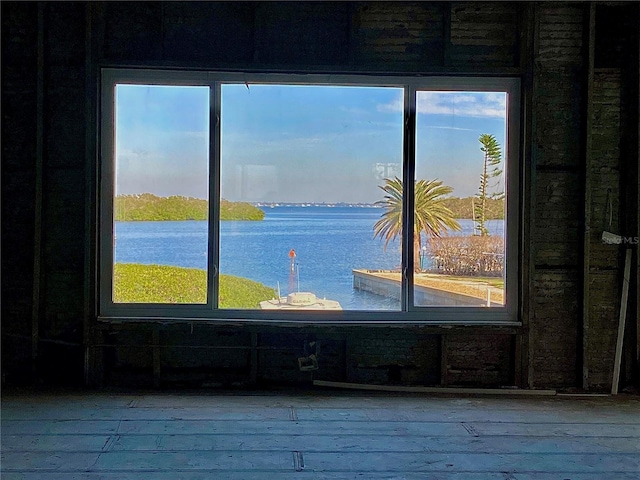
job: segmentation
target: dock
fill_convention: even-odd
[[[477,306],[504,307],[504,290],[469,277],[469,280],[451,279],[444,275],[428,273],[414,273],[414,303],[418,306]],[[391,298],[400,299],[401,291],[401,272],[392,270],[353,269],[353,286],[355,290],[364,291]]]

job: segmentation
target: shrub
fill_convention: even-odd
[[[435,238],[431,239],[429,255],[434,261],[436,272],[454,275],[479,276],[502,276],[504,271],[504,239],[499,236],[487,236],[462,236]]]

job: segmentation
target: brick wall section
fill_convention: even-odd
[[[114,329],[104,335],[104,345],[108,345],[103,350],[104,374],[105,374],[104,383],[108,385],[122,386],[152,387],[153,383],[153,350],[149,346],[153,340],[151,328],[127,328],[125,329]]]
[[[349,9],[345,3],[329,4],[323,2],[287,3],[277,4],[265,2],[258,4],[255,13],[255,50],[253,59],[256,64],[274,64],[278,65],[303,64],[311,66],[322,65],[342,65],[348,62],[348,48],[344,48],[349,42]]]
[[[532,313],[530,320],[530,365],[532,373],[530,382],[533,387],[544,386],[558,387],[576,385],[578,366],[578,326],[581,320],[578,305],[580,290],[581,263],[579,259],[581,204],[581,176],[578,167],[582,161],[580,156],[583,139],[582,96],[584,48],[583,41],[584,5],[543,3],[537,5],[538,29],[534,62],[534,90],[533,121],[535,126],[532,153],[536,167],[535,204],[535,225],[532,233],[534,258]]]
[[[539,41],[536,59],[541,65],[551,69],[566,70],[581,66],[584,52],[583,37],[583,26],[585,11],[584,5],[579,4],[546,2],[540,4],[540,19],[538,41]]]
[[[588,280],[588,287],[591,292],[591,300],[589,308],[589,327],[586,347],[589,370],[589,388],[593,390],[610,391],[611,389],[618,322],[620,298],[620,288],[618,284],[618,272],[599,272],[590,274]]]
[[[437,65],[442,63],[443,28],[444,14],[442,5],[416,2],[401,3],[395,2],[363,2],[355,5],[352,24],[353,51],[352,53],[354,65],[372,66],[376,69],[392,69],[401,68],[419,71],[421,65]]]
[[[513,381],[512,372],[513,363],[512,348],[512,337],[508,335],[459,335],[454,336],[447,336],[445,344],[446,352],[446,385],[451,386],[503,386],[508,385]]]
[[[536,227],[533,239],[535,243],[535,264],[542,268],[561,268],[569,266],[574,268],[581,263],[582,239],[580,235],[582,208],[581,186],[576,179],[576,171],[568,171],[540,170],[538,174],[535,196],[536,214]]]
[[[247,2],[190,2],[188,9],[182,2],[165,2],[162,6],[162,57],[168,61],[194,61],[214,66],[218,62],[234,63],[251,62],[254,56],[254,21],[255,17],[252,5]],[[112,35],[119,34],[118,24],[114,23],[110,28]],[[109,17],[111,22],[115,22],[115,11]],[[153,9],[154,14],[158,14],[157,9]],[[113,55],[118,52],[108,52]],[[287,45],[284,50],[289,50]]]
[[[537,160],[538,167],[561,168],[577,168],[584,162],[581,143],[575,140],[581,133],[582,117],[581,106],[582,98],[585,93],[581,83],[582,79],[581,65],[577,56],[574,63],[560,66],[555,58],[549,64],[539,61],[536,73],[536,96],[535,105],[536,111],[543,114],[543,118],[537,118],[538,123],[537,136],[534,146],[535,151],[538,155]],[[573,141],[566,142],[567,138]]]
[[[84,39],[85,7],[67,3],[49,3],[44,6],[45,30],[44,109],[43,116],[45,136],[44,152],[43,229],[44,248],[42,265],[43,277],[42,294],[43,306],[40,335],[44,339],[63,340],[77,344],[76,348],[68,346],[58,348],[52,344],[40,355],[45,376],[59,375],[62,369],[69,381],[82,378],[82,323],[84,299],[84,269],[85,135],[84,111],[85,107],[85,43]],[[53,365],[46,358],[58,357],[65,366]]]
[[[259,346],[264,349],[259,351],[258,360],[258,379],[260,383],[275,383],[279,384],[292,383],[310,383],[312,379],[312,373],[308,371],[300,371],[297,358],[308,356],[312,351],[308,345],[313,339],[313,335],[306,331],[299,330],[294,332],[288,331],[281,332],[275,331],[264,332],[259,335]]]
[[[179,369],[203,367],[208,368],[248,368],[248,350],[234,349],[236,347],[251,347],[251,337],[249,332],[226,329],[215,329],[202,325],[194,326],[192,331],[189,325],[185,325],[180,328],[165,328],[161,330],[159,343],[167,348],[162,349],[161,364],[162,368],[172,368]],[[223,347],[219,350],[210,350],[202,347],[210,346]]]
[[[331,332],[327,330],[321,331],[315,336],[318,342],[318,356],[319,370],[314,374],[314,379],[333,381],[347,381],[347,349],[346,347],[348,335],[338,332]]]
[[[150,62],[160,62],[163,58],[163,34],[162,13],[163,5],[159,2],[104,2],[104,39],[102,52],[98,52],[106,59],[123,62],[144,59]],[[204,39],[200,39],[205,43]]]
[[[215,329],[204,326],[194,326],[192,333],[188,325],[178,328],[171,328],[160,331],[160,344],[169,347],[161,349],[161,385],[188,385],[192,386],[245,384],[249,383],[251,354],[249,348],[251,344],[251,336],[249,332],[224,329]],[[203,348],[212,346],[221,347],[217,349]]]
[[[515,2],[497,2],[480,4],[476,2],[456,2],[451,5],[450,14],[450,47],[447,60],[450,65],[516,66],[517,60],[517,17],[518,7]]]
[[[530,360],[534,376],[534,387],[540,388],[576,386],[576,362],[581,353],[578,347],[577,336],[577,323],[580,317],[581,290],[574,271],[570,270],[558,271],[542,269],[537,269],[533,281],[533,289],[535,300],[534,316],[531,320],[532,328],[531,336],[535,341]]]
[[[620,193],[620,99],[621,79],[619,69],[597,69],[594,74],[592,107],[591,111],[593,147],[589,157],[590,183],[586,186],[591,192],[591,204],[586,206],[591,210],[589,271],[585,287],[589,289],[589,323],[586,350],[589,372],[589,387],[598,390],[609,390],[611,385],[617,332],[620,299],[619,270],[621,266],[619,246],[604,244],[601,239],[602,230],[606,230],[615,233],[620,233],[619,209]]]
[[[2,3],[2,143],[2,349],[3,380],[18,382],[29,377],[31,350],[31,316],[33,296],[33,253],[36,162],[37,96],[37,52],[38,38],[37,23],[38,10],[37,3],[24,3],[8,6]]]
[[[378,383],[425,385],[439,384],[440,364],[440,348],[438,336],[420,334],[412,330],[374,329],[348,337],[346,350],[347,360],[347,382],[380,384]]]

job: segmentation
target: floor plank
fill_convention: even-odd
[[[2,392],[2,476],[6,480],[111,480],[172,479],[195,480],[224,476],[224,480],[283,479],[416,479],[469,480],[500,479],[504,480],[638,478],[640,471],[640,398],[629,396],[588,398],[468,397],[317,392],[313,394],[196,394],[156,393],[130,394],[80,393],[41,394],[29,392]]]

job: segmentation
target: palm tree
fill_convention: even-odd
[[[420,253],[422,244],[421,233],[425,232],[427,238],[440,237],[449,229],[459,231],[460,226],[453,216],[451,210],[444,205],[444,196],[449,194],[453,191],[452,187],[442,185],[442,181],[436,180],[417,180],[415,184],[415,205],[413,242],[414,256],[414,270],[420,270]],[[375,203],[383,206],[386,210],[374,226],[374,238],[379,237],[385,239],[384,249],[388,243],[402,233],[402,207],[403,183],[398,177],[391,179],[385,179],[385,185],[379,186],[385,193],[384,199]]]

